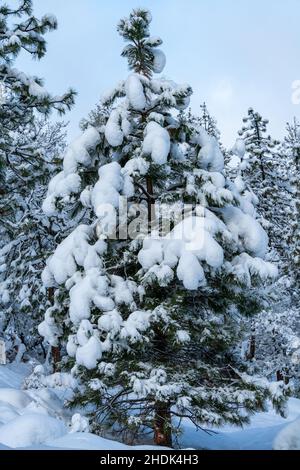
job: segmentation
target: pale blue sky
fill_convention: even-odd
[[[292,82],[300,79],[300,0],[99,0],[34,0],[36,15],[52,12],[58,17],[59,30],[48,35],[48,54],[39,62],[34,62],[23,55],[18,60],[17,66],[25,71],[45,78],[47,88],[53,93],[63,93],[70,85],[78,91],[75,108],[65,117],[70,121],[70,138],[79,134],[78,125],[81,118],[86,116],[104,92],[127,75],[127,63],[120,55],[123,44],[116,31],[116,25],[120,17],[127,15],[132,8],[139,6],[148,7],[153,14],[152,34],[161,36],[164,42],[162,47],[167,57],[167,64],[163,75],[178,82],[190,83],[194,91],[191,103],[193,111],[197,112],[201,102],[205,100],[212,114],[217,118],[223,142],[231,146],[249,106],[254,107],[270,120],[270,130],[275,137],[282,137],[286,121],[292,119],[294,115],[300,118],[300,105],[291,104]]]

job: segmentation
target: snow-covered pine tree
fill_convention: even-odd
[[[65,139],[65,124],[60,122],[53,124],[44,119],[36,120],[31,123],[22,126],[22,132],[15,133],[11,141],[16,151],[11,157],[11,165],[5,169],[5,183],[7,190],[0,203],[0,224],[8,242],[2,246],[0,251],[1,267],[0,300],[1,331],[6,340],[6,349],[9,354],[13,354],[13,348],[20,346],[39,355],[41,351],[42,343],[37,331],[37,327],[44,315],[44,299],[46,293],[41,280],[41,274],[46,260],[59,239],[59,232],[61,228],[57,221],[53,224],[46,218],[41,209],[41,202],[45,197],[49,180],[57,172],[58,158],[63,150]],[[28,156],[25,160],[24,154]]]
[[[66,150],[62,170],[50,183],[43,210],[54,217],[63,207],[81,202],[85,219],[57,248],[47,262],[43,277],[46,286],[56,289],[55,297],[68,306],[67,314],[59,310],[59,301],[47,312],[39,331],[49,342],[62,341],[68,334],[67,351],[70,359],[62,361],[62,365],[69,365],[78,381],[78,390],[72,404],[95,405],[92,420],[94,429],[103,430],[103,426],[126,435],[136,436],[153,429],[156,445],[172,445],[172,431],[180,426],[180,418],[188,418],[198,427],[219,425],[225,422],[241,424],[247,421],[247,412],[263,409],[266,397],[271,397],[278,407],[282,401],[281,384],[274,388],[267,381],[247,375],[239,355],[234,352],[239,338],[242,315],[250,315],[259,309],[260,290],[255,285],[276,275],[276,269],[263,259],[267,250],[267,234],[247,210],[248,204],[233,185],[225,179],[223,156],[215,139],[199,126],[193,126],[181,111],[189,105],[191,87],[153,76],[164,69],[165,57],[159,46],[163,43],[159,37],[150,37],[151,14],[147,10],[137,9],[119,23],[118,30],[127,43],[122,55],[127,57],[131,74],[103,98],[103,107],[84,126],[84,133]],[[147,238],[124,236],[124,225],[132,232],[142,225]],[[128,212],[125,218],[120,207],[120,195],[127,198]],[[115,237],[115,220],[118,215],[118,225]],[[170,221],[170,229],[164,224]]]
[[[257,207],[261,222],[263,226],[267,231],[269,236],[271,249],[274,250],[273,258],[278,261],[278,253],[280,253],[280,257],[286,259],[286,234],[290,213],[288,209],[290,198],[288,189],[289,183],[288,168],[278,145],[279,143],[270,137],[267,133],[268,120],[264,118],[250,107],[248,111],[248,116],[243,119],[244,124],[239,133],[240,138],[244,141],[248,164],[244,167],[243,176],[246,185],[252,189],[258,199]]]
[[[202,102],[204,103],[200,106],[200,110],[199,123],[201,127],[203,127],[208,134],[214,137],[218,140],[220,139],[220,132],[217,126],[217,122],[215,118],[211,116],[207,108],[206,102]]]
[[[299,289],[300,284],[300,124],[295,117],[293,123],[287,123],[287,135],[284,143],[287,154],[291,164],[290,167],[290,183],[292,191],[292,206],[293,210],[289,225],[289,234],[288,241],[291,249],[289,258],[293,269],[293,276]]]
[[[29,188],[24,187],[24,181],[30,178],[30,172],[43,168],[43,162],[35,141],[29,138],[31,134],[35,135],[38,129],[37,116],[44,118],[54,109],[61,114],[71,107],[74,101],[74,91],[70,90],[62,96],[52,96],[43,86],[43,81],[39,78],[29,76],[13,67],[15,60],[21,51],[29,54],[36,59],[42,58],[46,52],[46,42],[44,37],[47,32],[56,29],[57,21],[53,15],[45,15],[42,19],[38,19],[33,15],[32,0],[21,0],[16,2],[1,2],[0,11],[0,87],[1,91],[0,102],[0,183],[1,205],[0,213],[1,221],[0,227],[1,237],[0,247],[4,256],[2,263],[5,269],[5,258],[10,255],[7,251],[8,243],[15,243],[24,228],[19,225],[22,218],[17,206],[24,202],[24,214],[28,200],[21,201],[22,194],[29,198]],[[52,149],[57,144],[53,141],[41,142],[42,150],[46,150],[46,142]],[[8,299],[6,289],[4,299]],[[32,205],[31,209],[35,212],[36,208]],[[6,279],[5,272],[2,278]],[[7,324],[7,316],[4,323]],[[50,173],[46,171],[45,176]]]
[[[283,302],[281,306],[277,305],[262,311],[258,316],[255,322],[255,336],[256,340],[255,359],[251,364],[252,373],[262,375],[271,381],[283,381],[288,384],[294,395],[298,396],[300,391],[300,334],[299,327],[300,321],[299,306],[290,302],[288,304]]]
[[[1,3],[0,10],[0,82],[1,86],[0,113],[1,126],[0,131],[0,160],[3,165],[10,165],[10,160],[15,151],[11,139],[14,133],[27,124],[34,121],[34,111],[47,115],[52,109],[56,109],[59,113],[63,113],[73,105],[75,92],[71,90],[61,96],[53,96],[44,88],[42,79],[29,76],[13,67],[15,60],[21,51],[25,51],[35,59],[41,59],[46,54],[46,41],[43,35],[57,28],[57,19],[52,15],[45,15],[42,19],[38,19],[33,15],[32,0],[20,0],[16,2]],[[2,194],[6,191],[0,186],[0,193]]]
[[[262,216],[262,224],[268,231],[271,248],[270,258],[279,266],[279,279],[266,293],[267,302],[265,308],[257,318],[249,322],[249,338],[244,357],[256,360],[252,365],[254,371],[258,370],[265,376],[273,380],[285,380],[296,379],[298,367],[295,360],[299,346],[297,340],[299,336],[298,328],[299,318],[293,299],[292,274],[290,268],[290,248],[289,237],[291,221],[293,219],[291,174],[292,160],[284,145],[274,145],[274,141],[266,134],[268,122],[250,108],[248,112],[248,117],[244,119],[245,125],[240,132],[240,136],[232,150],[228,166],[230,174],[235,177],[235,183],[242,193],[255,207],[254,215]]]

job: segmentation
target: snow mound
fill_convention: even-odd
[[[58,420],[48,416],[35,413],[31,413],[18,417],[4,425],[0,429],[0,443],[12,448],[27,447],[45,442],[50,439],[55,439],[64,435],[67,431],[63,423]]]
[[[62,404],[68,393],[68,386],[67,381],[61,395],[47,389],[31,389],[27,393],[12,389],[2,389],[0,384],[0,392],[5,400],[0,403],[0,450],[8,450],[12,448],[23,448],[34,450],[74,449],[91,450],[145,450],[158,449],[153,446],[130,446],[83,431],[88,429],[88,422],[83,416],[67,414]],[[295,440],[294,435],[299,435],[300,419],[300,399],[290,398],[287,403],[287,418],[280,417],[271,406],[266,412],[254,414],[251,419],[251,423],[243,428],[228,425],[212,429],[210,434],[196,429],[189,420],[183,419],[183,433],[180,437],[179,444],[181,448],[210,449],[271,450],[273,445],[273,449],[299,449],[299,439]],[[24,379],[24,368],[12,365],[0,366],[1,378],[6,384],[13,373],[15,382],[17,376],[20,384]],[[71,427],[67,429],[62,420],[71,421]],[[48,384],[52,388],[54,374]],[[21,406],[26,405],[22,409],[13,405]],[[30,369],[26,365],[28,374]],[[7,402],[11,400],[14,405]],[[139,314],[137,321],[141,319]],[[50,414],[56,418],[47,416]]]
[[[5,424],[14,419],[18,416],[18,412],[17,412],[16,408],[9,404],[5,402],[0,402],[0,425],[3,424]]]
[[[30,398],[25,392],[19,390],[15,390],[10,388],[0,388],[0,402],[8,404],[16,408],[17,409],[21,409],[29,405],[32,400]]]
[[[4,366],[0,364],[0,388],[4,387],[5,388],[9,387],[15,388],[19,388],[23,380],[23,376],[27,375],[30,371],[30,366],[23,364],[8,364]]]
[[[280,433],[275,438],[273,446],[274,450],[300,450],[300,419],[298,419],[282,429]]]
[[[56,439],[47,441],[47,446],[55,448],[67,449],[94,450],[157,450],[156,446],[143,445],[137,446],[131,446],[115,441],[103,438],[90,433],[77,432],[75,433],[68,434]],[[169,449],[170,448],[164,447],[159,447],[159,450]]]
[[[130,448],[124,444],[106,439],[103,438],[90,433],[77,432],[75,433],[67,434],[61,437],[50,440],[47,441],[47,445],[51,447],[59,448],[63,448],[89,450],[124,450]]]

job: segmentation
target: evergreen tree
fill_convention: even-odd
[[[36,355],[41,353],[42,341],[37,331],[37,327],[44,315],[44,307],[45,290],[42,284],[41,275],[45,262],[55,245],[59,234],[58,221],[53,224],[43,215],[41,208],[41,202],[46,195],[47,183],[57,170],[57,157],[63,152],[65,136],[65,124],[61,123],[51,124],[43,118],[23,126],[22,133],[16,133],[11,141],[18,152],[11,156],[11,165],[5,170],[5,184],[9,191],[2,197],[0,205],[0,223],[7,242],[2,241],[2,247],[0,251],[1,276],[0,289],[0,313],[2,328],[2,334],[6,340],[6,348],[8,353],[12,355],[16,346],[31,351]],[[31,157],[24,160],[25,154]]]
[[[276,305],[260,313],[255,322],[255,336],[256,342],[255,359],[251,364],[251,369],[253,374],[260,374],[272,381],[284,381],[291,389],[294,395],[299,396],[300,388],[300,340],[299,327],[300,319],[298,306],[289,304],[282,305],[282,309]]]
[[[290,182],[293,196],[292,215],[289,225],[289,234],[288,241],[291,248],[290,255],[290,259],[294,274],[294,278],[299,288],[300,280],[300,124],[295,118],[292,124],[287,123],[287,135],[284,142],[286,151],[291,164],[290,167]]]
[[[214,137],[218,140],[220,139],[220,132],[217,126],[217,122],[216,119],[211,116],[208,110],[205,102],[204,101],[202,105],[200,105],[201,113],[199,117],[199,122],[200,126],[202,126],[208,134]]]
[[[32,0],[22,0],[15,2],[1,3],[0,10],[0,83],[1,87],[0,106],[0,191],[1,197],[0,210],[1,258],[2,300],[5,305],[2,314],[2,327],[7,328],[12,324],[11,333],[20,339],[20,333],[31,338],[29,344],[33,339],[33,331],[28,324],[37,313],[37,305],[41,300],[39,287],[35,293],[35,286],[40,284],[39,277],[42,267],[45,247],[43,241],[45,227],[42,222],[38,204],[45,191],[45,179],[52,173],[50,160],[56,152],[60,153],[62,148],[62,125],[46,125],[45,120],[52,109],[62,114],[73,105],[75,92],[71,90],[61,96],[53,96],[44,88],[42,79],[30,76],[14,67],[14,63],[21,51],[30,54],[33,59],[40,59],[46,54],[46,45],[45,34],[57,28],[57,21],[53,15],[46,15],[39,19],[33,15]],[[23,326],[19,314],[24,307]],[[28,294],[34,301],[35,305],[27,301]],[[26,314],[26,309],[31,311],[31,315]]]
[[[61,172],[52,179],[43,207],[48,216],[73,216],[66,208],[76,206],[83,220],[57,248],[47,262],[43,278],[46,287],[55,289],[55,304],[47,311],[39,332],[52,344],[65,344],[69,358],[63,358],[61,366],[70,367],[78,382],[78,390],[72,404],[94,404],[93,425],[96,430],[105,426],[116,432],[135,436],[149,429],[153,430],[156,445],[172,445],[172,431],[178,427],[178,420],[188,418],[198,427],[220,425],[225,422],[241,424],[248,421],[248,413],[264,408],[266,398],[272,398],[277,407],[282,403],[282,384],[271,388],[268,382],[248,375],[237,349],[243,316],[256,313],[260,307],[259,283],[274,277],[276,269],[264,259],[267,249],[267,235],[257,221],[246,212],[247,201],[225,177],[223,156],[216,139],[182,112],[189,104],[192,88],[152,75],[163,70],[165,61],[160,38],[150,36],[151,15],[147,10],[137,9],[119,23],[118,30],[127,43],[122,55],[127,58],[132,73],[103,99],[102,106],[83,126],[85,131],[66,151]],[[124,232],[124,218],[120,196],[127,197],[125,226],[133,236]]]
[[[0,133],[0,166],[11,165],[11,159],[15,152],[19,155],[20,149],[14,149],[12,140],[15,132],[20,132],[26,124],[32,123],[34,119],[34,111],[45,115],[55,108],[59,113],[63,113],[72,106],[74,99],[74,91],[70,90],[62,96],[53,96],[44,88],[42,79],[29,76],[13,67],[15,60],[22,50],[27,52],[35,59],[40,59],[46,54],[46,42],[44,36],[48,31],[56,30],[58,20],[52,15],[45,15],[42,19],[38,19],[33,15],[32,0],[21,0],[17,2],[11,2],[0,6],[0,82],[1,86],[0,115],[1,126]],[[2,183],[0,180],[0,194],[5,194],[6,189],[2,187]],[[10,3],[14,5],[10,8]],[[25,152],[24,157],[28,157]]]
[[[247,198],[254,206],[254,213],[262,214],[261,222],[268,232],[271,248],[270,258],[276,263],[279,269],[279,277],[276,283],[266,293],[267,301],[265,308],[255,320],[249,321],[248,328],[249,339],[246,343],[245,352],[245,358],[253,360],[253,371],[258,371],[270,379],[298,382],[298,364],[294,361],[298,354],[299,322],[299,311],[296,305],[290,259],[291,255],[290,227],[294,225],[292,221],[297,220],[293,214],[292,153],[287,150],[287,144],[278,145],[266,134],[268,122],[250,108],[243,129],[239,132],[240,136],[231,152],[231,158],[229,164],[230,173],[235,177],[236,184]],[[254,192],[257,197],[253,198]]]
[[[271,249],[274,250],[273,256],[274,260],[278,260],[278,252],[281,258],[286,258],[286,229],[290,215],[288,206],[290,202],[288,168],[287,163],[284,159],[277,142],[267,134],[267,130],[268,120],[263,119],[261,115],[250,108],[247,117],[243,119],[244,125],[239,134],[245,145],[247,164],[243,172],[243,176],[246,183],[256,195],[258,199],[257,207],[261,222],[264,227],[267,231],[269,236]]]

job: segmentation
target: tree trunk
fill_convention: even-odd
[[[264,182],[266,178],[265,173],[264,166],[263,157],[263,153],[261,153],[259,159],[260,157],[260,167],[262,175],[262,178]]]
[[[283,381],[283,376],[281,372],[282,371],[277,371],[276,374],[276,379],[279,383],[279,381]]]
[[[285,377],[282,372],[278,370],[276,373],[276,379],[279,383],[279,381],[283,381],[285,385],[288,385],[289,383],[289,379],[286,375]]]
[[[60,356],[60,347],[58,346],[52,346],[51,349],[52,358],[53,368],[53,372],[56,372],[57,370],[57,366],[60,361],[61,357]],[[51,303],[52,305],[54,302],[54,287],[50,287],[48,290],[48,299]]]
[[[152,178],[148,176],[146,179],[147,191],[148,195],[149,195],[147,199],[148,211],[148,216],[149,230],[151,231],[152,226],[154,221],[155,221],[155,204],[153,187],[153,183]]]
[[[61,357],[60,356],[60,350],[59,346],[55,347],[56,346],[52,346],[51,351],[53,362],[53,371],[54,373],[57,372],[58,367],[57,367],[59,362],[60,362]]]
[[[159,446],[172,447],[172,441],[171,418],[170,406],[168,403],[158,402],[155,404],[154,427],[154,443]],[[152,178],[148,176],[146,179],[147,188],[147,192],[149,196],[147,201],[148,207],[148,216],[149,230],[151,230],[155,221],[155,201],[153,197],[154,193],[153,188],[153,182]],[[159,330],[156,334],[156,341],[159,346],[158,348],[160,351],[161,355],[164,355],[166,344],[164,336]]]
[[[158,402],[155,406],[154,429],[154,443],[159,446],[172,447],[171,417],[170,408],[169,403],[162,403]]]
[[[250,337],[249,343],[249,347],[247,355],[247,359],[250,360],[254,359],[255,358],[256,346],[256,339],[254,334],[253,333]]]

